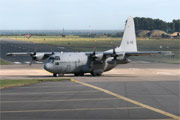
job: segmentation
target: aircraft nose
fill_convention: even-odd
[[[53,64],[49,63],[45,63],[44,65],[44,69],[50,72],[52,72],[53,68]]]

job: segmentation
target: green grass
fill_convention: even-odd
[[[0,58],[0,65],[10,65],[11,63],[7,61]]]
[[[10,87],[21,86],[34,84],[42,82],[55,82],[65,80],[71,80],[69,79],[24,79],[20,80],[0,80],[0,89],[9,88]]]
[[[5,38],[21,40],[36,43],[49,44],[67,48],[68,49],[70,49],[74,51],[93,51],[93,48],[96,47],[96,50],[99,51],[103,51],[114,48],[112,47],[114,46],[119,46],[121,38],[102,37],[94,38],[84,38],[77,36],[67,36],[64,38],[63,38],[60,36],[33,36],[29,39],[28,39],[23,36],[0,36],[1,38]],[[141,38],[137,38],[137,42],[138,50],[141,51],[171,51],[175,53],[175,57],[161,55],[155,56],[148,56],[132,57],[129,59],[136,60],[142,60],[154,62],[170,63],[174,63],[179,64],[180,62],[180,49],[179,44],[180,46],[180,40],[178,39],[157,39]]]

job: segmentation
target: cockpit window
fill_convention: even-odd
[[[60,57],[59,56],[55,56],[55,60],[60,60]]]
[[[48,61],[49,62],[54,62],[54,57],[50,57]]]

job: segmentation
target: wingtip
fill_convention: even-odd
[[[170,55],[174,56],[175,55],[172,51],[168,51],[167,50],[166,55]]]
[[[12,56],[12,53],[6,53],[7,56]]]

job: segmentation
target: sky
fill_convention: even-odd
[[[125,20],[126,20],[128,16],[139,17],[145,17],[158,18],[168,22],[170,22],[174,19],[180,19],[180,0],[0,0],[0,30],[61,30],[62,28],[66,29],[75,30],[91,29],[98,30],[120,30],[124,29]]]

